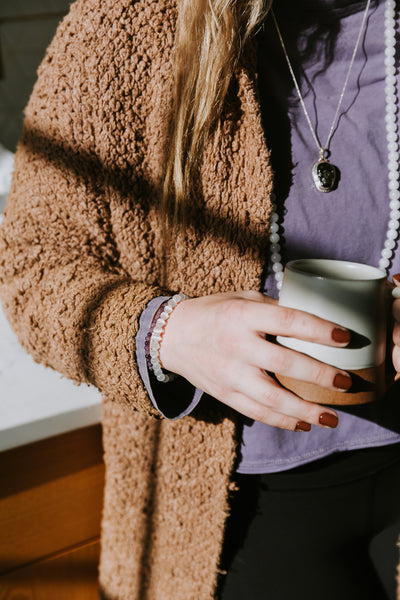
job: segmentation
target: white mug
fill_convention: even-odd
[[[353,384],[351,389],[345,393],[322,389],[315,385],[278,376],[281,383],[305,399],[332,404],[360,404],[374,400],[383,393],[385,375],[387,301],[388,296],[385,272],[371,266],[352,262],[323,259],[300,259],[288,263],[285,270],[279,301],[279,305],[305,311],[326,319],[351,331],[351,343],[345,348],[332,347],[293,338],[278,336],[276,341],[280,344],[313,357],[320,361],[348,371],[352,376]]]

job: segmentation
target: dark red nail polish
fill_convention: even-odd
[[[311,426],[309,423],[302,421],[298,421],[295,428],[295,431],[298,431],[307,432],[311,430]]]
[[[330,428],[336,428],[338,424],[338,417],[335,415],[331,413],[322,413],[319,418],[319,422],[322,426]]]
[[[396,281],[398,283],[400,283],[400,273],[398,274],[396,274],[392,276],[392,279]]]
[[[352,380],[350,376],[351,375],[346,374],[338,373],[335,376],[334,381],[333,383],[335,388],[339,390],[347,391],[351,388],[352,384]]]
[[[350,332],[344,329],[339,328],[335,328],[332,332],[332,340],[338,343],[349,343],[351,338],[351,336]]]

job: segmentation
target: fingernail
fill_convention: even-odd
[[[396,274],[392,276],[392,278],[396,283],[400,284],[400,273],[398,274]]]
[[[311,426],[309,423],[302,421],[298,421],[295,428],[295,431],[298,431],[307,432],[311,430]]]
[[[352,380],[349,374],[336,373],[333,384],[336,389],[343,391],[347,391],[351,388],[352,384]]]
[[[338,417],[335,415],[331,413],[322,413],[319,418],[319,422],[322,426],[330,428],[336,428],[338,424]]]
[[[349,343],[351,338],[351,336],[350,332],[344,329],[339,328],[335,328],[332,332],[332,340],[338,343]]]

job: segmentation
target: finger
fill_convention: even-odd
[[[393,283],[396,287],[400,287],[400,274],[396,274],[392,276],[392,279]]]
[[[391,294],[392,298],[400,298],[400,274],[396,274],[392,276],[392,284],[388,282],[389,287],[391,287]]]
[[[351,336],[350,332],[346,329],[336,324],[306,312],[295,309],[280,306],[276,304],[268,303],[268,310],[265,304],[258,303],[254,303],[251,313],[250,324],[255,330],[266,334],[288,336],[329,346],[345,346],[350,342]]]
[[[395,321],[400,321],[400,299],[397,299],[393,301],[392,306],[392,314]]]
[[[400,346],[396,345],[393,347],[392,354],[392,358],[394,367],[397,373],[399,373],[400,371]]]
[[[396,346],[400,346],[400,323],[399,321],[395,321],[393,327],[393,331],[392,336],[393,342]]]
[[[239,390],[245,396],[256,402],[255,410],[259,411],[256,421],[263,417],[264,409],[268,409],[267,412],[270,418],[269,410],[271,410],[279,416],[274,416],[274,420],[280,424],[275,426],[283,427],[282,423],[287,424],[287,419],[290,418],[290,424],[293,425],[293,420],[321,426],[326,427],[335,427],[338,422],[337,413],[329,408],[323,407],[316,403],[305,401],[279,385],[278,383],[265,373],[259,371],[243,378],[243,381],[250,381],[253,383],[245,391]]]
[[[228,405],[240,413],[252,420],[260,422],[267,425],[287,430],[296,431],[310,431],[311,425],[302,420],[279,413],[245,395],[236,392],[231,394],[226,401]]]
[[[347,372],[290,349],[278,345],[258,338],[255,346],[256,350],[253,354],[253,359],[251,362],[261,369],[296,379],[316,384],[322,387],[334,390],[348,391],[351,387],[352,383],[351,377]]]

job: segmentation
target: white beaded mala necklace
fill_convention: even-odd
[[[386,134],[388,153],[388,188],[390,203],[390,213],[386,238],[379,262],[378,268],[386,272],[391,262],[396,244],[400,223],[399,158],[400,160],[397,117],[396,38],[396,0],[386,0],[385,7],[385,114]],[[273,207],[271,217],[269,238],[270,244],[270,258],[275,279],[278,290],[282,288],[283,268],[280,251],[279,216],[276,211],[275,196],[272,197]],[[298,94],[305,114],[309,121],[307,112],[285,48],[281,37],[278,33],[290,70]],[[337,113],[334,120],[335,122],[340,107],[347,81],[346,79],[339,102]],[[360,38],[370,1],[368,0],[359,36]],[[355,51],[353,55],[348,74],[354,61]],[[311,123],[311,132],[315,135]],[[359,45],[357,40],[355,50]],[[323,152],[326,148],[320,148]]]

